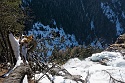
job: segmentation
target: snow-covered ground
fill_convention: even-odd
[[[80,75],[82,76],[81,79],[86,79],[87,76],[87,80],[88,82],[86,83],[113,83],[110,77],[110,76],[117,80],[125,82],[125,60],[124,58],[120,53],[116,52],[112,52],[102,51],[104,52],[92,54],[92,56],[87,58],[84,60],[80,60],[77,58],[70,59],[69,61],[62,66],[67,70],[73,75]],[[76,83],[75,81],[68,79],[64,79],[64,77],[60,76],[56,76],[52,77],[50,74],[50,78],[55,82],[53,83]],[[48,78],[44,76],[39,82],[40,83],[51,83],[48,79]],[[37,80],[42,74],[43,76],[42,72],[41,74],[36,74],[35,76]],[[103,61],[106,64],[104,65],[103,65],[99,62]],[[115,82],[114,83],[121,83],[119,82]],[[81,83],[80,81],[79,83]]]

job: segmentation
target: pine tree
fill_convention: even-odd
[[[0,61],[4,60],[2,61],[6,62],[4,61],[9,62],[7,61],[12,62],[14,62],[12,61],[15,59],[9,58],[14,56],[13,54],[13,50],[12,52],[11,46],[8,39],[8,32],[13,32],[15,34],[22,32],[24,28],[24,22],[25,24],[24,18],[25,20],[25,15],[24,15],[22,10],[21,9],[21,0],[0,0]]]

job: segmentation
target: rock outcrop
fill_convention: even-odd
[[[125,34],[121,35],[117,38],[117,39],[115,43],[110,45],[105,51],[110,51],[123,53],[121,54],[125,55]]]

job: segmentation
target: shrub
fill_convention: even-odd
[[[68,62],[68,59],[75,58],[76,57],[82,60],[88,57],[89,57],[94,53],[100,52],[104,49],[97,48],[90,46],[85,47],[83,46],[77,46],[72,48],[68,48],[65,50],[59,50],[57,49],[53,51],[52,55],[49,59],[49,61],[55,62],[60,64],[64,64],[67,60]]]

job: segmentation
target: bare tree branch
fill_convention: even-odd
[[[109,77],[110,75],[110,81],[113,83],[117,83],[115,82],[121,83],[125,83],[124,81],[118,80],[113,77],[108,71],[104,70],[103,71],[107,73],[108,73]]]

